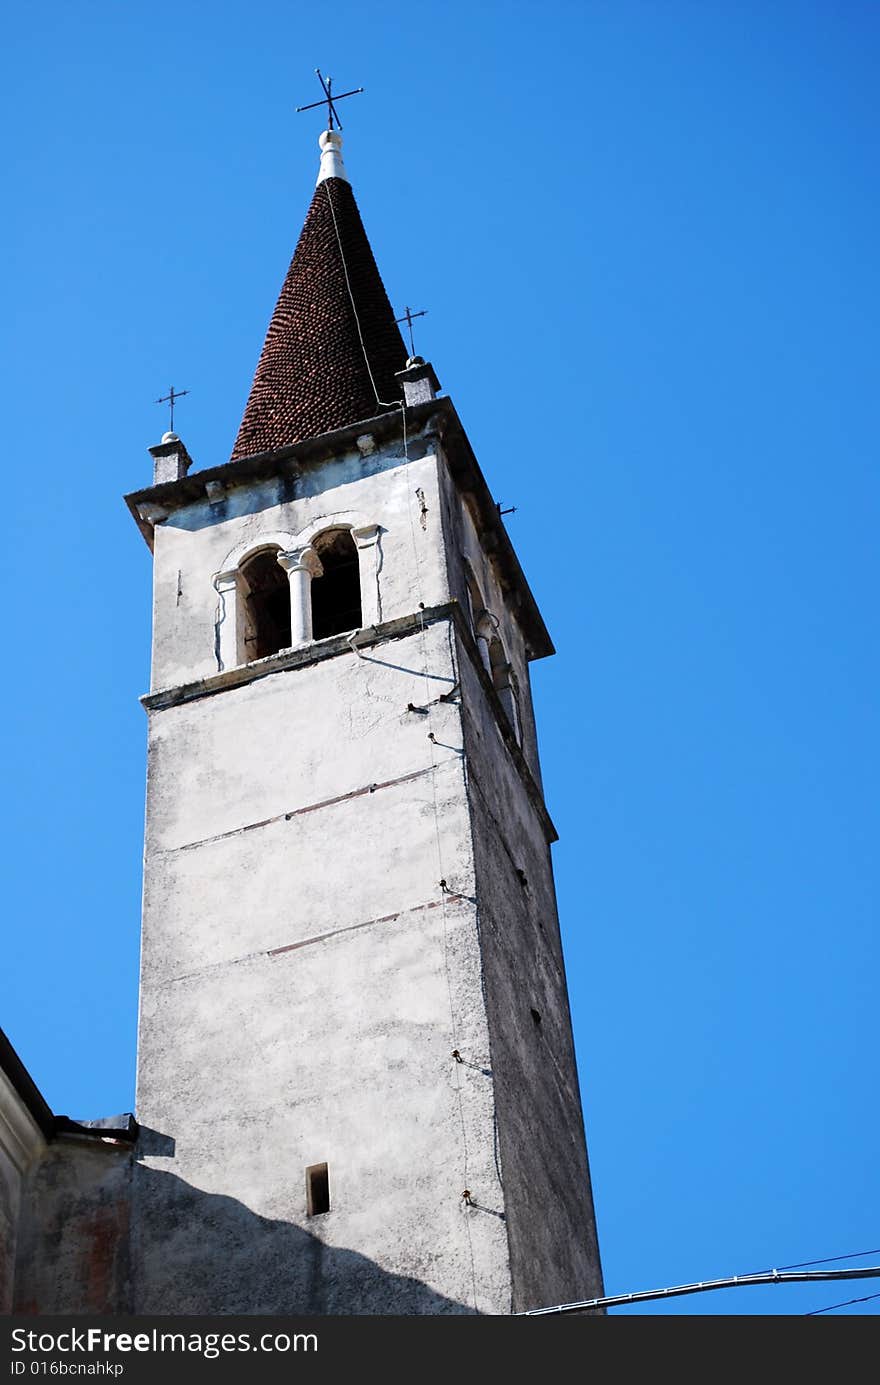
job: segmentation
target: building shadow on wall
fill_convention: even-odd
[[[295,1224],[261,1217],[234,1198],[200,1191],[172,1173],[133,1163],[132,1209],[129,1271],[131,1311],[138,1314],[339,1314],[474,1315],[473,1306],[442,1296],[417,1279],[388,1272],[360,1253],[330,1244]]]

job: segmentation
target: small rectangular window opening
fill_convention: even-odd
[[[327,1162],[311,1166],[306,1169],[307,1212],[310,1217],[326,1213],[330,1210],[329,1183],[329,1176]]]

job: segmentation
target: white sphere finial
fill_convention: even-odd
[[[345,168],[341,152],[342,142],[342,137],[337,130],[325,130],[319,137],[318,143],[321,150],[321,157],[317,184],[327,178],[334,177],[349,181]]]

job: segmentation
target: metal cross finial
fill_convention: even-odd
[[[411,357],[415,355],[413,332],[413,319],[426,315],[428,310],[423,310],[413,313],[407,304],[403,316],[395,320],[398,324],[407,321],[411,347],[410,354]]]
[[[176,391],[172,384],[168,395],[157,399],[155,402],[160,404],[169,403],[170,409],[170,424],[169,431],[173,433],[174,429],[174,409],[175,401],[190,392],[188,389],[180,391]]]
[[[332,93],[332,78],[328,76],[325,80],[319,69],[315,69],[325,94],[323,99],[313,103],[296,108],[297,113],[323,106],[328,108],[328,127],[331,132],[334,128],[334,119],[339,130],[343,129],[333,102],[364,92],[364,88],[357,88],[334,97]]]

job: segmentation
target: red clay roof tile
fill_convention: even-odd
[[[394,373],[404,367],[407,353],[385,290],[349,183],[340,177],[328,177],[318,184],[271,320],[231,460],[278,448],[387,412],[385,405],[400,400],[400,388]]]

